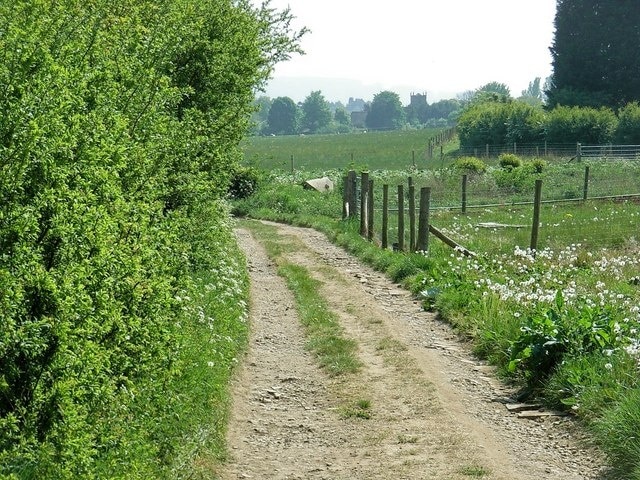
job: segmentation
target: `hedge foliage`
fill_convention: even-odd
[[[239,157],[237,146],[246,129],[255,89],[265,81],[274,63],[296,49],[296,38],[288,29],[288,14],[264,7],[257,11],[245,0],[0,0],[0,475],[11,478],[108,478],[105,472],[129,472],[123,478],[146,478],[139,458],[164,459],[160,430],[138,430],[144,416],[159,415],[170,401],[161,392],[180,371],[179,321],[185,308],[175,297],[187,288],[191,272],[216,267],[206,248],[225,214],[215,203],[226,193],[230,173]]]
[[[640,108],[637,103],[632,103],[621,109],[617,114],[609,108],[571,107],[559,106],[549,111],[515,100],[500,102],[477,102],[472,104],[461,114],[458,124],[461,146],[472,147],[490,145],[531,144],[546,142],[550,144],[574,144],[578,142],[587,145],[593,145],[613,143],[626,144],[640,144]]]

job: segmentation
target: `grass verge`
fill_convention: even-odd
[[[276,233],[276,229],[256,222],[246,222],[242,224],[250,229],[258,240],[264,245],[268,255],[278,266],[278,274],[284,278],[296,301],[296,307],[307,338],[307,348],[315,354],[321,367],[330,374],[334,376],[357,372],[361,366],[356,354],[357,350],[357,345],[355,341],[345,338],[337,316],[330,310],[326,301],[319,293],[320,282],[312,278],[308,270],[301,266],[290,263],[285,258],[284,253],[296,247]]]

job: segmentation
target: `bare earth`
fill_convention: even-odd
[[[579,480],[604,478],[601,455],[585,446],[572,418],[555,416],[522,418],[506,409],[505,399],[514,393],[496,379],[491,368],[474,358],[447,325],[422,310],[410,294],[329,242],[323,234],[311,230],[277,224],[280,235],[288,236],[298,248],[287,260],[306,267],[322,284],[321,292],[340,319],[346,335],[358,342],[360,359],[364,365],[360,373],[332,379],[318,367],[312,355],[305,350],[305,338],[295,310],[294,298],[261,247],[246,230],[237,230],[238,239],[247,256],[251,278],[251,337],[249,351],[236,380],[233,411],[228,436],[230,459],[219,474],[221,479],[466,479],[473,478],[514,480],[537,479]],[[346,408],[355,406],[360,399],[369,402],[371,419],[345,415]]]

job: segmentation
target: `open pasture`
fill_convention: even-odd
[[[346,168],[351,165],[371,169],[405,169],[412,166],[415,157],[415,165],[419,168],[433,168],[440,167],[442,162],[438,151],[435,159],[427,159],[427,146],[430,139],[439,133],[442,129],[422,129],[418,130],[356,132],[347,134],[297,136],[247,137],[241,145],[244,153],[244,163],[266,170],[279,169],[291,171],[291,157],[294,156],[294,169],[321,169]],[[451,143],[445,149],[457,148],[457,144]]]

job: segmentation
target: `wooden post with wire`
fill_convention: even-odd
[[[357,217],[357,176],[355,170],[350,170],[347,175],[347,183],[346,187],[347,193],[347,203],[348,217]]]
[[[342,219],[344,220],[348,218],[350,213],[349,212],[349,182],[348,175],[343,177],[343,202]]]
[[[409,251],[414,253],[416,242],[416,220],[415,197],[415,187],[413,183],[413,178],[409,176],[408,198],[409,232]]]
[[[389,185],[384,183],[383,188],[383,195],[382,218],[381,246],[384,249],[388,248],[388,207],[389,199],[388,195],[389,189]]]
[[[369,180],[368,194],[367,207],[368,208],[367,215],[368,222],[367,225],[367,239],[372,242],[374,235],[374,182],[373,180]]]
[[[366,238],[368,235],[368,220],[367,216],[368,212],[368,199],[369,177],[369,172],[361,172],[361,189],[360,222],[360,235]]]
[[[429,219],[430,201],[431,187],[424,187],[420,189],[420,199],[419,218],[418,231],[417,250],[427,252],[429,245]]]
[[[585,202],[588,198],[589,181],[590,171],[590,167],[587,165],[585,168],[584,182],[583,191],[583,199]]]
[[[462,214],[466,214],[467,206],[467,192],[468,176],[469,175],[465,174],[462,177]]]
[[[403,185],[398,185],[397,189],[398,197],[397,201],[398,203],[398,240],[397,245],[398,250],[403,251],[404,249],[404,238],[405,234],[404,227],[404,190]]]
[[[530,249],[534,252],[538,249],[538,242],[540,222],[540,215],[542,199],[541,197],[542,189],[542,179],[537,179],[535,183],[535,187],[534,206],[532,228],[531,236]]]

